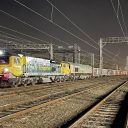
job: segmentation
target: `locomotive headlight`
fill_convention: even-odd
[[[0,50],[0,55],[3,55],[4,54],[3,50]]]
[[[8,73],[9,71],[9,69],[8,68],[4,68],[3,71],[3,73]]]

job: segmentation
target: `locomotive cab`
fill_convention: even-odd
[[[0,50],[0,81],[1,83],[5,81],[7,81],[13,78],[17,78],[15,77],[20,76],[22,75],[22,64],[21,57],[13,55],[4,50]]]
[[[9,56],[0,56],[0,75],[2,78],[3,74],[5,74],[9,72],[10,65],[9,64]]]

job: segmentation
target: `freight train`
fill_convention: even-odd
[[[91,69],[93,68],[89,65],[78,64],[69,62],[65,62],[57,63],[54,61],[46,59],[31,57],[20,54],[11,53],[6,50],[0,50],[0,87],[8,87],[6,86],[16,87],[20,85],[33,85],[37,83],[51,82],[60,81],[70,80],[79,79],[83,79],[87,78],[92,77],[92,71],[94,76],[98,77],[100,72],[99,68],[94,68],[94,70]],[[128,71],[123,71],[108,69],[103,69],[102,74],[106,76],[115,75],[128,75]]]

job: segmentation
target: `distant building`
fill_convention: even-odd
[[[125,70],[128,70],[128,55],[126,58],[126,63]]]

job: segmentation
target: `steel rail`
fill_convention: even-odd
[[[109,99],[111,96],[115,94],[117,90],[122,88],[122,86],[125,86],[123,85],[128,84],[128,82],[125,82],[123,83],[117,88],[104,98],[99,102],[91,109],[86,113],[79,119],[70,126],[69,128],[78,128],[83,124],[81,123],[85,124],[85,128],[86,127],[86,123],[84,122],[88,121],[89,118],[93,116],[93,115],[99,108],[99,107],[103,105],[105,101]]]
[[[37,91],[42,89],[46,89],[59,86],[63,86],[68,85],[70,84],[71,85],[74,83],[72,82],[66,82],[65,81],[65,85],[64,84],[64,83],[53,83],[55,84],[52,83],[48,85],[45,85],[33,86],[33,88],[28,88],[28,85],[26,90],[26,87],[22,89],[20,87],[19,90],[13,91],[8,92],[2,95],[0,95],[0,99],[6,98],[12,96],[16,96],[18,94],[27,93],[35,91],[34,92],[37,90]]]
[[[48,101],[45,103],[44,103],[30,107],[31,108],[25,108],[25,109],[20,111],[20,109],[18,112],[14,112],[13,114],[8,115],[1,118],[0,119],[0,123],[2,123],[10,119],[12,119],[24,114],[25,114],[38,109],[45,106],[58,102],[62,101],[60,100],[65,100],[75,96],[82,93],[86,92],[86,90],[81,90],[83,91],[73,93],[73,94],[68,95],[61,97],[56,98],[58,99],[54,99],[50,101]]]
[[[50,94],[48,94],[34,98],[28,101],[29,100],[15,102],[15,103],[8,104],[0,106],[0,111],[7,111],[7,110],[15,107],[19,105],[32,103],[33,102],[37,102],[38,100],[47,99],[53,96],[55,96],[61,94],[65,94],[65,92],[68,93],[68,94],[73,92],[74,91],[80,91],[86,89],[86,91],[91,91],[89,90],[95,89],[99,87],[99,88],[103,86],[101,85],[102,86],[96,85],[98,86],[91,85],[93,86],[87,86],[75,89],[64,90]]]

